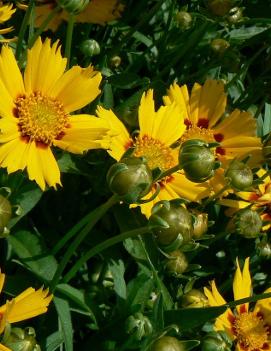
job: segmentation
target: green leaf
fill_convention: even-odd
[[[190,308],[175,310],[169,310],[164,312],[165,320],[165,325],[175,324],[179,326],[182,331],[194,328],[203,324],[208,321],[217,317],[226,311],[227,307],[223,306],[216,307],[196,308]]]
[[[112,259],[109,263],[109,268],[112,274],[114,282],[114,289],[117,295],[121,298],[125,300],[126,300],[127,296],[126,289],[126,284],[124,278],[125,269],[123,261],[119,259],[120,260],[116,261]]]
[[[65,351],[73,351],[73,330],[71,316],[69,303],[65,300],[56,296],[55,295],[54,300],[53,299],[58,314],[60,325],[60,331],[62,332],[64,340],[65,347]]]
[[[13,250],[20,259],[23,264],[44,280],[47,281],[51,280],[56,270],[57,266],[57,262],[53,256],[46,254],[47,250],[43,241],[38,235],[28,231],[22,230],[9,236],[8,240]]]
[[[261,33],[267,30],[267,28],[265,27],[261,27],[254,26],[250,27],[245,27],[237,29],[232,30],[229,34],[229,38],[232,40],[237,41],[246,40],[252,38],[252,37]]]
[[[131,280],[127,286],[127,305],[131,307],[137,305],[144,305],[146,301],[150,298],[151,291],[153,290],[154,285],[154,281],[150,277],[143,273],[140,273],[135,279]]]
[[[62,334],[58,331],[54,333],[53,333],[47,337],[45,343],[45,347],[46,351],[52,351],[57,350],[64,341]]]
[[[265,106],[264,118],[263,127],[263,135],[264,135],[268,134],[271,130],[271,104],[266,103]]]

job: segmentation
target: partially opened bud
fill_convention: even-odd
[[[227,18],[230,23],[237,23],[241,21],[243,16],[243,9],[239,7],[235,7],[230,10],[228,15]]]
[[[10,203],[8,199],[1,195],[0,196],[0,237],[3,232],[4,234],[5,229],[11,218],[12,214],[12,208]]]
[[[87,6],[89,4],[89,0],[56,0],[57,3],[66,11],[71,14],[78,14],[84,10]]]
[[[168,336],[164,336],[157,340],[153,343],[151,348],[150,351],[185,351],[185,348],[179,340],[173,337]]]
[[[170,258],[168,260],[166,264],[166,269],[170,274],[179,275],[177,274],[182,274],[188,267],[188,262],[186,257],[184,253],[179,250],[175,250],[169,253]]]
[[[125,329],[127,333],[132,335],[134,336],[136,340],[140,340],[144,337],[151,334],[153,329],[150,320],[140,312],[138,312],[128,317],[125,323]]]
[[[208,213],[193,213],[193,237],[196,239],[198,239],[206,233],[208,229]]]
[[[182,298],[181,303],[183,307],[190,308],[196,308],[205,307],[209,305],[208,303],[208,299],[206,297],[200,290],[196,289],[192,289],[187,293],[182,296]]]
[[[208,0],[208,8],[213,15],[218,16],[223,16],[227,14],[230,10],[232,6],[232,1],[230,0]]]
[[[271,246],[270,242],[266,241],[261,241],[263,242],[259,242],[256,246],[256,248],[258,255],[262,257],[262,258],[269,259],[271,258]]]
[[[235,189],[240,191],[244,190],[248,188],[252,185],[253,181],[253,173],[249,166],[248,166],[243,162],[237,160],[233,160],[230,164],[228,168],[225,173],[225,177],[227,177],[230,181],[230,185]]]
[[[178,26],[181,30],[185,30],[189,29],[192,23],[192,18],[191,14],[185,11],[179,11],[176,15],[176,20],[178,24]]]
[[[127,203],[135,203],[143,197],[148,194],[151,188],[152,184],[152,175],[150,170],[147,164],[144,159],[133,157],[125,158],[111,166],[107,174],[107,182],[111,191],[116,194],[124,201]]]
[[[211,50],[212,48],[213,52],[219,56],[222,56],[225,52],[230,46],[230,43],[227,41],[223,39],[217,38],[212,40],[210,46],[211,44]]]
[[[112,56],[109,61],[109,63],[112,68],[116,68],[120,66],[122,61],[121,57],[117,55],[113,56]]]
[[[261,231],[262,225],[262,220],[259,214],[255,211],[249,208],[245,208],[237,212],[232,219],[233,229],[235,232],[244,237],[249,239],[250,238],[255,238],[259,236]]]
[[[37,343],[35,338],[36,336],[34,328],[30,327],[24,329],[18,328],[12,328],[11,331],[9,335],[4,343],[4,345],[11,349],[13,351],[41,351],[40,347]]]
[[[155,235],[158,243],[162,245],[168,245],[172,243],[179,237],[181,240],[180,245],[189,242],[191,239],[193,227],[192,226],[192,217],[188,210],[187,210],[181,205],[177,203],[173,200],[168,202],[159,202],[155,205],[150,218],[150,224],[164,223],[164,225],[159,228],[153,229]]]
[[[191,139],[183,143],[180,149],[179,156],[179,163],[185,174],[185,175],[190,181],[198,183],[204,182],[209,179],[214,175],[214,171],[219,167],[219,163],[216,161],[214,152],[210,148],[209,144],[201,140],[197,139]]]

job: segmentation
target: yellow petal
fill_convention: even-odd
[[[165,105],[169,105],[175,102],[179,108],[181,112],[181,113],[185,119],[190,119],[190,112],[189,97],[188,90],[186,85],[180,86],[177,83],[173,83],[167,91],[168,95],[163,97],[163,102],[164,100]]]
[[[35,142],[31,142],[30,145],[28,158],[29,158],[27,166],[27,170],[30,180],[35,180],[42,190],[45,190],[45,182],[50,186],[54,187],[56,189],[57,184],[61,185],[60,176],[60,172],[59,168],[50,148],[43,145],[36,144]]]
[[[138,115],[140,131],[142,135],[147,134],[145,135],[151,136],[153,135],[155,128],[155,119],[156,115],[155,110],[153,95],[153,91],[154,90],[150,89],[142,95],[139,108],[138,111]]]
[[[233,286],[234,300],[236,300],[246,298],[251,296],[252,291],[251,278],[249,270],[249,258],[246,258],[245,261],[244,268],[243,266],[243,271],[241,272],[238,259],[236,259],[237,268],[235,274],[233,282]],[[246,306],[246,310],[248,311],[248,302],[244,305]],[[237,310],[239,311],[241,306],[237,306]]]
[[[109,127],[106,121],[97,117],[88,115],[77,115],[69,117],[69,128],[65,129],[64,136],[58,140],[54,140],[54,145],[59,147],[70,152],[80,154],[90,149],[105,148],[109,147],[110,141],[110,136],[108,136]]]
[[[28,288],[14,299],[10,302],[12,303],[10,310],[7,309],[7,303],[0,307],[0,313],[6,314],[6,319],[8,323],[13,323],[25,320],[39,315],[47,312],[47,308],[49,304],[53,297],[51,294],[48,294],[48,289],[44,290],[41,288],[37,290],[32,288]]]
[[[1,269],[0,272],[0,294],[2,291],[5,279],[5,274],[1,273]]]
[[[0,351],[13,351],[2,344],[0,344]]]
[[[111,131],[116,135],[112,139],[108,152],[110,155],[112,157],[118,161],[120,160],[126,150],[132,145],[132,141],[126,128],[116,115],[111,110],[107,110],[100,106],[98,106],[97,110],[97,114],[100,118],[105,120],[108,124]]]
[[[255,306],[255,311],[256,313],[259,312],[263,315],[265,323],[269,325],[271,325],[271,298],[265,298],[267,299],[258,300]],[[268,289],[263,292],[265,293],[269,293],[271,292],[271,288],[268,288]]]
[[[64,73],[67,63],[67,59],[62,57],[58,40],[51,47],[51,43],[50,39],[46,39],[43,44],[39,37],[32,48],[28,50],[27,59],[27,63],[24,75],[25,86],[28,93],[38,91],[46,95],[50,95],[50,90]]]
[[[3,145],[2,147],[3,149],[5,145],[13,143],[13,149],[6,153],[6,154],[5,158],[1,160],[1,167],[6,167],[8,172],[8,173],[12,173],[18,170],[24,170],[27,164],[28,160],[29,147],[30,145],[27,141],[22,138],[20,138]],[[1,152],[1,148],[0,146],[0,150]]]
[[[102,78],[101,73],[94,70],[92,66],[86,68],[82,68],[78,66],[74,66],[69,70],[59,79],[51,90],[50,95],[57,98],[64,106],[65,110],[68,112],[72,112],[81,108],[85,106],[92,101],[99,95],[100,91],[99,86],[101,82]]]
[[[3,45],[0,57],[0,79],[3,83],[9,94],[14,100],[21,94],[25,92],[22,76],[19,69],[15,58],[11,48],[10,49],[7,45]]]
[[[48,4],[37,6],[39,5],[35,6],[35,28],[39,28],[44,21],[52,10],[53,10],[56,5],[53,2]],[[59,12],[53,18],[49,23],[45,29],[46,30],[51,29],[49,30],[56,31],[63,20],[63,12],[65,11],[59,10]]]
[[[1,143],[5,143],[15,139],[19,139],[20,135],[19,131],[18,130],[18,124],[16,118],[5,118],[7,117],[0,119],[0,146],[1,144]]]
[[[232,208],[239,209],[245,208],[246,207],[250,205],[250,204],[244,201],[229,199],[222,199],[218,201],[218,204]]]

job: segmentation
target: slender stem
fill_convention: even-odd
[[[151,228],[150,226],[146,226],[140,228],[128,231],[106,240],[92,248],[83,255],[70,270],[64,277],[63,280],[64,283],[68,283],[74,276],[83,264],[86,262],[92,257],[96,255],[106,249],[126,239],[147,233],[151,233]]]
[[[65,49],[65,55],[67,59],[67,66],[69,67],[71,52],[71,48],[73,33],[74,27],[75,17],[73,14],[69,14],[68,24],[66,36]]]
[[[23,20],[18,37],[18,39],[16,48],[16,52],[15,54],[18,61],[20,58],[21,53],[23,45],[23,42],[25,34],[27,28],[34,4],[35,3],[34,0],[30,0],[30,1],[25,14]]]
[[[50,286],[51,291],[54,291],[64,270],[65,270],[66,266],[76,250],[91,230],[95,225],[112,206],[118,201],[118,196],[114,195],[109,198],[107,202],[98,207],[93,211],[91,213],[88,224],[87,224],[73,241],[64,255],[51,281]]]
[[[256,295],[249,297],[244,298],[233,301],[230,302],[225,304],[225,306],[231,308],[241,304],[252,302],[256,302],[256,301],[268,298],[271,298],[271,293],[269,292],[270,293],[265,293]]]
[[[178,171],[182,169],[181,168],[179,164],[175,166],[160,174],[158,178],[154,180],[157,181]]]
[[[51,21],[55,16],[61,8],[59,5],[55,7],[48,15],[37,30],[36,31],[29,42],[29,43],[28,47],[31,48],[34,44],[37,39],[46,28]]]

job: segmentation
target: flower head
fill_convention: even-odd
[[[153,91],[149,90],[142,96],[138,112],[140,130],[138,135],[133,139],[123,124],[111,110],[107,110],[101,107],[98,107],[97,113],[100,118],[106,120],[109,124],[112,130],[116,132],[117,136],[113,138],[110,148],[108,152],[112,157],[119,161],[128,148],[133,147],[134,149],[133,156],[145,158],[150,169],[153,170],[159,168],[164,172],[178,164],[178,148],[173,148],[172,145],[181,138],[186,128],[182,116],[180,115],[178,107],[174,104],[167,106],[162,106],[156,112],[154,106]],[[170,200],[182,197],[192,201],[197,201],[208,195],[207,186],[200,184],[196,184],[188,180],[182,172],[176,172],[164,178],[159,182],[161,189],[157,197],[152,201],[140,205],[143,213],[148,217],[151,215],[151,209],[155,203],[161,200]],[[145,198],[149,198],[155,193],[156,189],[154,185],[151,191]]]
[[[10,324],[25,320],[37,316],[46,312],[49,304],[53,297],[53,295],[48,293],[48,289],[41,288],[37,290],[32,288],[28,288],[16,297],[12,299],[7,301],[4,305],[0,306],[0,335],[4,332],[5,328],[8,323]],[[4,284],[5,278],[5,274],[1,273],[0,269],[0,294]],[[0,343],[0,350],[11,351]]]
[[[254,310],[250,310],[248,303],[237,306],[235,311],[228,309],[216,319],[214,327],[217,331],[221,330],[226,332],[230,338],[234,340],[236,345],[236,350],[241,351],[258,351],[269,350],[271,346],[271,320],[270,316],[271,310],[271,299],[269,298],[263,300],[259,300],[256,304]],[[237,267],[233,282],[233,291],[235,300],[250,297],[252,293],[251,277],[249,270],[249,258],[246,258],[243,270],[242,272],[237,259]],[[225,304],[226,302],[217,290],[215,282],[211,281],[211,289],[205,288],[204,291],[208,299],[210,306],[219,306]],[[264,292],[270,292],[270,288]]]
[[[27,168],[29,178],[36,181],[44,191],[46,183],[50,186],[56,187],[60,183],[60,171],[51,149],[52,145],[74,153],[82,153],[87,150],[108,146],[106,122],[93,116],[82,114],[72,116],[71,113],[83,107],[95,99],[100,92],[99,85],[101,81],[101,73],[94,71],[92,66],[85,68],[75,66],[65,72],[67,60],[61,56],[60,49],[57,42],[52,45],[48,38],[43,44],[39,38],[32,48],[28,52],[26,69],[22,77],[12,51],[9,47],[4,46],[0,55],[0,117],[0,166],[7,168],[8,173]]]
[[[262,148],[260,139],[256,137],[256,120],[252,117],[250,113],[235,109],[230,115],[223,118],[227,102],[227,97],[224,91],[224,85],[222,81],[214,80],[206,80],[203,86],[197,83],[193,87],[190,97],[186,85],[180,86],[174,83],[168,91],[168,95],[164,97],[164,101],[167,106],[175,102],[184,116],[186,126],[186,130],[182,136],[181,141],[185,141],[191,139],[200,139],[209,142],[219,142],[220,144],[216,149],[216,154],[219,160],[225,164],[234,158],[243,158],[249,154],[253,156],[253,162],[259,162],[262,158]]]

